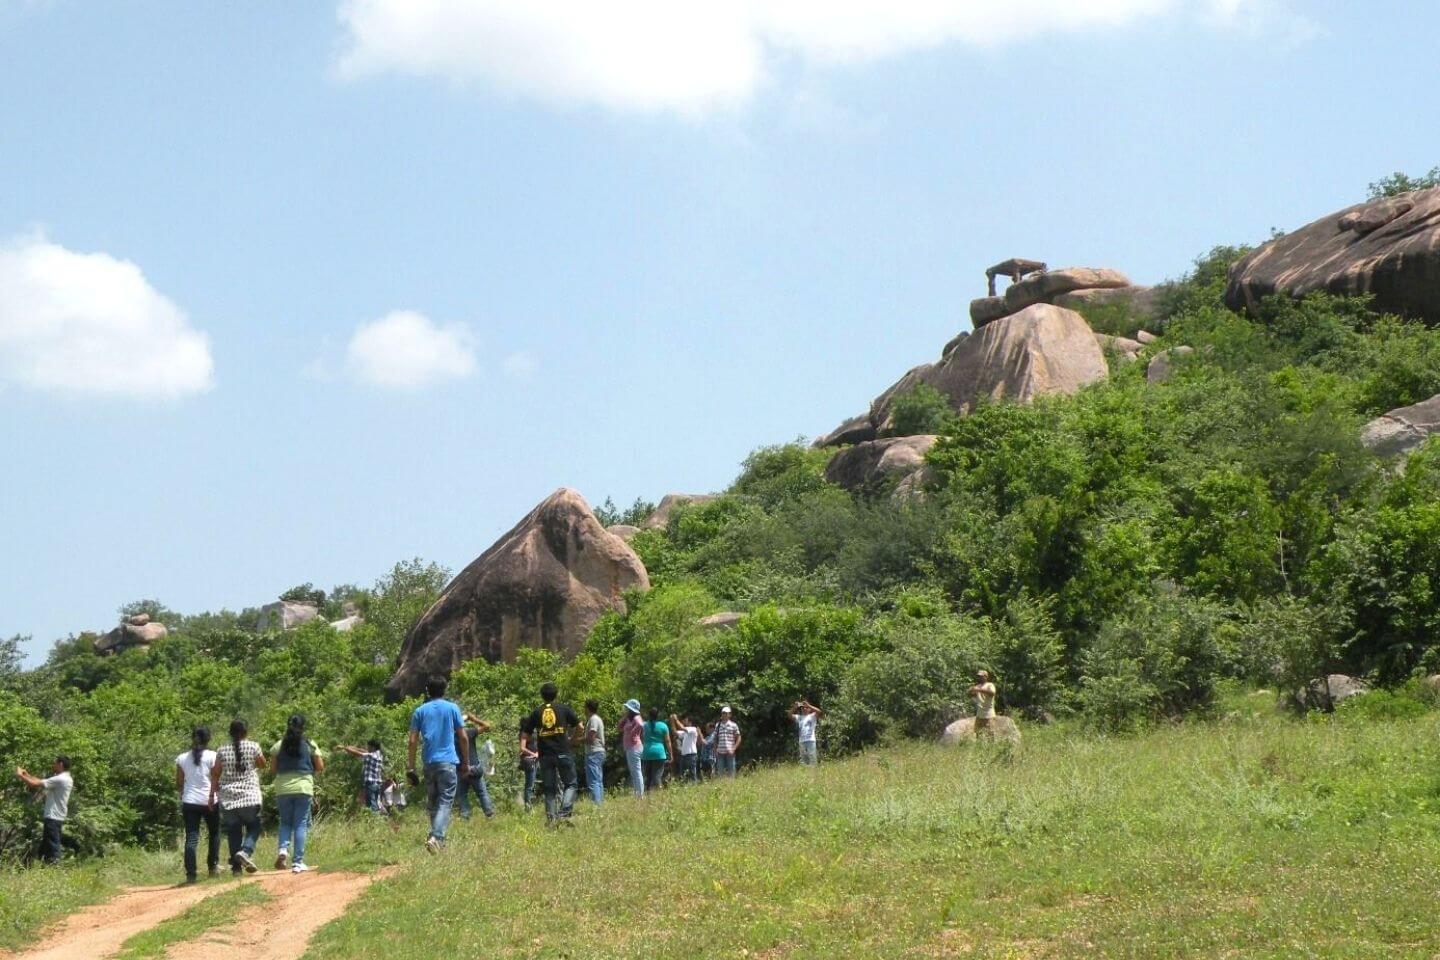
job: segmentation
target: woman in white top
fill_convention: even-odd
[[[197,865],[197,853],[201,821],[205,823],[208,833],[207,867],[209,876],[218,876],[220,839],[218,797],[212,774],[216,759],[216,753],[208,748],[210,733],[208,728],[202,726],[193,729],[191,750],[176,756],[176,787],[180,794],[181,806],[185,829],[184,863],[187,883],[194,883],[198,880]]]

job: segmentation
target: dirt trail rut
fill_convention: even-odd
[[[265,873],[248,882],[258,883],[273,897],[269,902],[240,911],[232,923],[207,931],[195,939],[173,945],[165,955],[174,960],[235,959],[237,948],[246,955],[263,957],[267,960],[296,960],[303,955],[312,935],[326,923],[341,915],[349,904],[380,875],[345,873]],[[213,883],[184,887],[133,887],[108,901],[81,910],[50,930],[38,945],[21,953],[0,954],[0,960],[98,960],[116,955],[127,939],[179,914],[208,897],[233,888],[230,884]]]

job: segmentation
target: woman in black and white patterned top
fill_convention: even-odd
[[[253,856],[261,831],[260,815],[262,800],[257,770],[265,767],[267,761],[259,744],[247,739],[248,727],[244,720],[237,718],[230,723],[230,742],[216,750],[217,759],[212,772],[219,798],[230,854],[231,873],[256,872]]]

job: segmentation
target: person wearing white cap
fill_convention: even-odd
[[[643,729],[644,725],[641,719],[641,706],[638,700],[633,698],[626,701],[624,705],[625,715],[619,727],[621,739],[632,789],[636,797],[643,797],[645,793],[645,782],[643,774]]]
[[[732,710],[728,704],[721,707],[721,718],[716,727],[714,750],[717,772],[721,776],[732,778],[736,775],[737,754],[742,740],[740,728],[732,719]]]

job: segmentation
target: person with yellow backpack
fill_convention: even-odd
[[[546,682],[540,689],[542,704],[527,716],[521,727],[520,748],[523,753],[533,750],[539,753],[539,772],[545,799],[547,824],[552,827],[569,822],[577,790],[577,776],[571,746],[571,736],[577,736],[581,725],[578,717],[568,704],[556,703],[558,690],[555,684]]]

